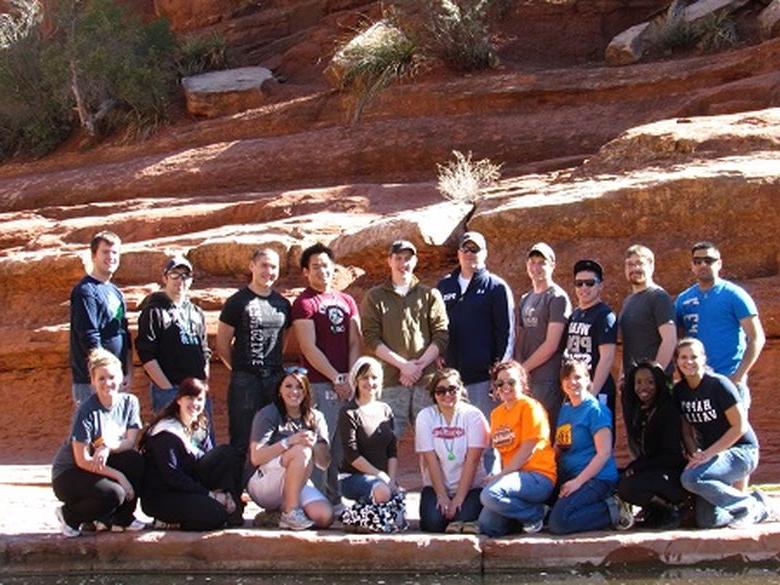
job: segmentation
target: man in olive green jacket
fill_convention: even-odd
[[[398,240],[391,245],[388,258],[391,275],[390,280],[371,289],[364,297],[361,308],[361,317],[365,344],[384,364],[384,387],[382,398],[393,410],[396,437],[400,438],[419,411],[432,403],[426,387],[434,371],[437,358],[445,352],[448,341],[448,320],[444,303],[438,290],[419,283],[413,272],[417,262],[417,249],[410,241]]]

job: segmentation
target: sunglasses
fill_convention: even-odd
[[[718,261],[720,258],[706,257],[692,257],[692,261],[694,265],[700,265],[702,264],[711,265]]]
[[[460,250],[465,253],[477,254],[480,252],[480,248],[479,248],[475,246],[461,246]]]
[[[435,396],[442,396],[446,395],[455,396],[459,393],[460,388],[455,385],[449,385],[445,386],[437,386],[434,391]]]
[[[597,279],[578,279],[574,281],[575,288],[580,288],[584,286],[592,288],[601,281]]]
[[[289,366],[284,366],[283,370],[285,374],[290,375],[296,374],[305,376],[308,375],[308,370],[300,366],[293,365]]]
[[[184,273],[172,272],[167,274],[168,277],[174,280],[188,280],[192,279],[192,275],[189,273]]]
[[[500,391],[508,390],[512,390],[518,385],[518,381],[514,379],[510,379],[506,381],[500,380],[496,380],[494,383],[495,388]]]

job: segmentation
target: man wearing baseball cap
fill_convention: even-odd
[[[185,378],[192,377],[204,380],[208,379],[210,351],[207,341],[207,330],[203,311],[189,300],[189,292],[192,281],[192,265],[186,257],[175,254],[164,263],[162,275],[163,289],[146,297],[140,305],[136,351],[151,382],[150,388],[153,411],[158,413],[173,400],[177,392],[177,387]],[[209,400],[207,408],[211,420],[211,405]]]
[[[396,437],[400,438],[409,422],[413,420],[421,409],[432,403],[426,386],[434,372],[436,359],[446,351],[448,340],[448,323],[446,310],[439,291],[420,283],[413,273],[418,260],[416,245],[406,240],[397,240],[390,245],[388,257],[390,280],[371,289],[364,297],[361,307],[361,317],[365,344],[382,361],[385,385],[381,399],[393,409]]]
[[[538,242],[529,249],[526,262],[526,270],[532,284],[532,289],[523,295],[519,304],[519,320],[517,349],[518,357],[529,376],[529,383],[531,395],[544,406],[549,418],[551,432],[554,434],[558,414],[562,401],[559,378],[562,352],[561,341],[568,318],[571,312],[571,304],[568,293],[553,281],[553,273],[556,263],[556,259],[553,249],[545,242]]]
[[[566,329],[566,344],[565,357],[583,361],[589,366],[592,380],[592,392],[603,404],[607,404],[612,413],[614,434],[615,398],[615,384],[611,374],[611,370],[615,357],[617,338],[617,317],[608,305],[602,301],[601,296],[603,284],[603,267],[593,259],[582,259],[575,263],[573,272],[577,306],[570,316]]]
[[[484,236],[476,231],[469,231],[460,236],[457,255],[459,265],[437,285],[445,304],[449,321],[449,342],[445,359],[447,366],[457,369],[460,373],[472,404],[479,408],[489,421],[491,411],[498,404],[491,399],[490,369],[494,363],[511,358],[514,350],[514,302],[512,292],[504,280],[488,271],[486,267],[487,248]],[[485,465],[489,471],[495,458],[491,448],[485,452]]]

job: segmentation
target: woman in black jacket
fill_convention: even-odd
[[[617,489],[618,495],[622,500],[643,508],[644,525],[649,528],[669,529],[678,527],[680,523],[680,509],[686,498],[686,493],[680,482],[680,475],[686,463],[683,453],[680,415],[671,398],[669,383],[663,370],[658,363],[646,361],[638,364],[627,376],[624,388],[624,416],[628,433],[629,449],[634,459],[624,471]]]
[[[208,388],[205,382],[194,378],[187,378],[180,383],[176,397],[151,424],[141,439],[141,447],[146,459],[146,470],[141,508],[160,523],[192,531],[206,531],[243,523],[240,495],[240,472],[236,453],[228,445],[212,448],[208,433],[208,422],[204,410]]]

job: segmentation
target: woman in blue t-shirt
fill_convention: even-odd
[[[555,437],[555,446],[558,468],[559,494],[549,516],[548,527],[551,533],[562,534],[602,529],[611,526],[621,529],[630,528],[634,523],[629,507],[625,505],[614,495],[618,477],[617,469],[612,449],[612,418],[610,410],[591,393],[592,385],[588,365],[581,361],[567,360],[562,366],[560,375],[561,385],[566,398],[559,413]]]
[[[688,462],[681,476],[682,487],[696,495],[696,517],[698,526],[707,528],[726,526],[737,528],[749,526],[767,520],[768,510],[764,494],[756,489],[747,493],[733,487],[734,483],[749,476],[757,467],[759,448],[756,436],[748,421],[746,412],[735,386],[727,377],[707,371],[705,347],[698,339],[684,338],[678,342],[674,360],[682,379],[674,386],[674,397],[683,419],[682,433],[688,455]]]
[[[64,505],[55,510],[64,537],[78,537],[87,526],[94,531],[110,530],[117,532],[142,530],[146,525],[135,519],[134,514],[144,469],[144,460],[135,448],[141,426],[139,402],[135,396],[120,391],[123,379],[122,365],[117,357],[105,349],[98,348],[89,353],[88,368],[94,393],[81,404],[75,415],[70,434],[55,456],[52,466],[52,486],[56,496]]]

